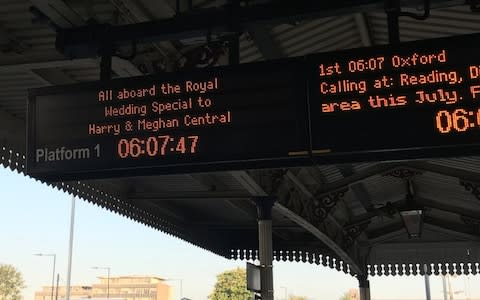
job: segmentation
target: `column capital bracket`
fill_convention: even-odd
[[[255,202],[257,209],[257,214],[258,220],[271,220],[272,218],[272,208],[276,200],[276,198],[275,197],[267,196],[263,196],[259,197],[254,197],[253,200]]]

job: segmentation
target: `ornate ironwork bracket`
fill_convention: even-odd
[[[480,185],[475,183],[466,181],[460,180],[460,185],[462,185],[465,189],[466,191],[471,192],[476,199],[480,200]]]
[[[278,192],[279,188],[283,185],[284,181],[284,177],[287,171],[286,169],[276,169],[272,170],[256,172],[256,181],[261,187],[268,195],[274,195],[278,196]]]
[[[306,200],[301,197],[298,192],[294,189],[289,190],[287,199],[281,201],[283,205],[284,205],[295,213],[303,218],[313,225],[318,228],[328,216],[330,212],[343,197],[348,190],[347,186],[346,188],[322,195],[318,198]]]
[[[335,207],[339,200],[343,198],[345,194],[348,190],[348,188],[344,188],[325,195],[322,195],[319,199],[315,199],[312,204],[312,210],[314,217],[318,222],[322,223],[327,217],[331,210]]]
[[[350,248],[353,244],[356,238],[360,236],[365,230],[367,228],[371,221],[369,218],[368,220],[366,220],[356,224],[350,225],[344,227],[344,243],[343,248],[346,249]]]

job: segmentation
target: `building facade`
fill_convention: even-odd
[[[92,298],[92,286],[71,286],[71,290],[70,297],[72,299],[77,299]],[[35,292],[34,300],[51,300],[52,294],[52,286],[45,286],[39,291]],[[56,286],[54,289],[53,295],[53,299],[64,299],[66,296],[66,286],[58,286],[58,298],[57,293]]]
[[[164,280],[158,277],[142,276],[122,276],[118,277],[110,277],[109,283],[107,277],[99,277],[100,283],[92,285],[92,295],[96,298],[122,298],[128,300],[173,300],[173,295],[170,286],[166,284]]]
[[[173,300],[173,293],[171,287],[164,282],[166,281],[158,277],[146,276],[121,276],[117,277],[99,277],[99,283],[96,283],[91,286],[71,286],[71,299],[101,298],[133,300]],[[51,300],[52,291],[50,286],[46,286],[35,293],[35,300]],[[58,299],[65,299],[66,295],[66,286],[58,286]],[[54,300],[56,294],[54,290]]]

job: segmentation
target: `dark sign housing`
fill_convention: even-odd
[[[393,160],[426,157],[478,154],[480,150],[480,59],[480,34],[407,43],[399,45],[357,49],[268,62],[179,73],[114,80],[108,83],[95,83],[30,90],[28,108],[28,138],[27,169],[29,174],[49,180],[59,180],[166,173],[256,168],[275,168],[318,163],[350,162],[364,160]]]
[[[105,84],[97,83],[36,89],[30,91],[28,110],[28,173],[49,180],[138,175],[156,173],[211,171],[234,168],[275,167],[301,163],[308,155],[308,124],[304,81],[299,77],[298,63],[289,60],[273,63],[264,63],[165,75],[114,80]]]
[[[310,115],[312,135],[312,151],[320,163],[324,160],[340,161],[397,159],[449,155],[461,155],[478,153],[480,138],[480,35],[469,35],[407,43],[393,46],[382,46],[371,48],[356,49],[307,57],[307,64],[310,69],[309,74]]]

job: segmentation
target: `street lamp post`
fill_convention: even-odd
[[[180,285],[180,300],[183,298],[183,280],[181,279],[169,278],[171,279],[164,279],[164,281],[179,281]]]
[[[107,300],[109,297],[109,289],[110,273],[110,267],[92,267],[92,269],[103,269],[107,270]]]
[[[55,277],[55,272],[56,258],[56,254],[45,254],[40,253],[36,254],[33,255],[37,256],[48,256],[53,257],[53,272],[52,279],[51,296],[51,300],[53,300],[54,295]]]
[[[289,300],[286,298],[288,297],[287,288],[288,287],[282,286],[280,288],[285,290],[284,296],[285,298],[285,300]]]

